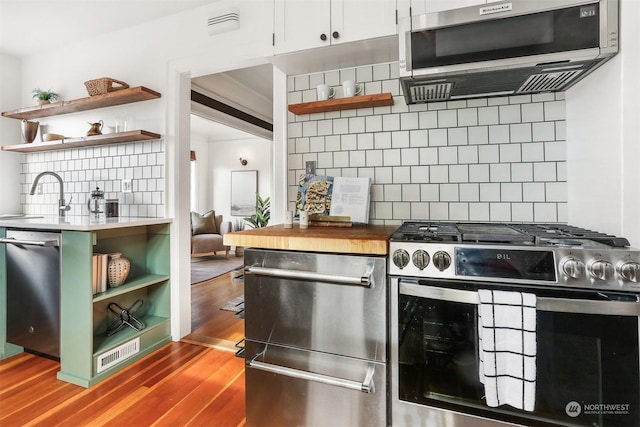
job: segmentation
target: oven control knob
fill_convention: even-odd
[[[415,251],[412,256],[412,261],[415,266],[419,269],[422,270],[427,267],[430,261],[430,257],[428,253],[425,251],[420,249],[420,250]]]
[[[616,270],[623,280],[633,282],[640,282],[640,263],[635,262],[631,261],[620,261],[616,266]]]
[[[399,249],[395,250],[392,256],[393,263],[399,268],[402,269],[407,266],[410,260],[410,258],[409,254],[406,250],[402,249]]]
[[[433,258],[432,261],[434,265],[439,271],[443,271],[447,269],[451,264],[451,256],[447,252],[443,251],[438,251],[433,254]]]
[[[583,276],[585,269],[585,264],[580,260],[576,258],[572,257],[564,257],[560,262],[560,266],[562,273],[569,277],[573,279],[579,279]]]
[[[608,280],[612,277],[614,273],[614,269],[613,265],[609,262],[601,259],[594,259],[589,262],[587,266],[590,273],[595,279],[602,280]]]

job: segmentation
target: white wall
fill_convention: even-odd
[[[230,211],[231,189],[231,172],[241,170],[258,170],[258,191],[263,198],[270,196],[272,149],[271,141],[255,137],[251,137],[243,140],[210,143],[209,162],[211,173],[211,190],[213,194],[213,203],[211,207],[219,214],[223,214],[224,218],[233,222],[243,217],[231,216]],[[243,167],[239,161],[240,154],[249,163]]]
[[[567,170],[568,190],[568,221],[573,224],[627,237],[633,246],[640,247],[640,171],[638,166],[640,162],[640,79],[640,27],[636,21],[640,13],[640,2],[636,0],[621,0],[621,26],[620,30],[621,50],[618,55],[598,69],[590,76],[566,92],[568,166]]]
[[[0,150],[0,198],[0,213],[22,213],[20,206],[20,164],[21,154],[8,152]],[[21,63],[19,59],[6,55],[0,54],[0,112],[14,109],[19,105],[21,89]],[[18,120],[0,117],[0,145],[12,145],[20,143],[21,139],[20,124]]]

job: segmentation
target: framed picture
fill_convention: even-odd
[[[241,171],[231,171],[231,207],[230,211],[232,216],[238,216],[247,217],[256,213],[256,195],[258,182],[257,178],[258,170]]]

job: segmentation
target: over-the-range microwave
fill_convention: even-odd
[[[399,55],[400,75],[405,98],[408,104],[486,96],[510,95],[565,90],[583,78],[618,52],[619,36],[619,0],[514,0],[495,2],[414,16],[399,21]]]

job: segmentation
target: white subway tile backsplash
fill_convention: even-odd
[[[32,214],[44,214],[53,215],[57,214],[58,196],[58,183],[45,177],[42,181],[44,194],[31,196],[27,194],[37,173],[47,170],[56,172],[63,178],[66,203],[71,203],[70,215],[87,215],[86,201],[91,191],[98,187],[105,192],[105,198],[119,198],[122,217],[130,210],[136,211],[144,209],[150,216],[164,215],[164,186],[156,188],[155,179],[164,179],[164,145],[162,141],[150,141],[99,147],[76,148],[62,151],[55,151],[28,153],[22,156],[21,176],[22,200],[23,213]],[[124,178],[132,178],[134,193],[121,193],[120,181]],[[152,207],[148,209],[143,208],[147,205]],[[149,191],[153,185],[153,194]]]
[[[352,79],[363,85],[365,94],[392,92],[395,104],[388,107],[364,108],[297,116],[290,114],[288,130],[289,172],[301,173],[303,162],[311,158],[317,159],[319,170],[329,175],[372,177],[371,222],[393,224],[410,219],[493,221],[560,221],[566,218],[566,144],[565,107],[563,94],[523,95],[407,105],[400,89],[397,63],[386,63],[288,78],[289,100],[300,99],[315,91],[315,86],[322,82],[333,85],[340,93],[342,80]],[[132,160],[116,156],[96,163],[98,171],[123,162],[131,169]],[[132,161],[144,168],[154,162],[149,156]],[[295,189],[295,175],[289,174],[289,188]],[[295,202],[295,191],[288,191],[290,205]]]
[[[389,149],[384,151],[383,157],[384,165],[387,166],[398,166],[402,164],[401,161],[401,153],[400,149]]]
[[[448,145],[468,145],[468,135],[467,128],[463,127],[461,128],[448,128]]]
[[[522,161],[521,149],[521,145],[512,143],[513,144],[503,144],[499,145],[499,154],[501,163],[517,163]]]
[[[411,169],[412,168],[403,166],[404,167],[394,167],[393,170],[393,182],[396,183],[411,183]]]
[[[411,202],[416,202],[420,201],[420,184],[402,184],[402,196],[401,200]]]
[[[411,147],[428,147],[428,130],[419,129],[417,130],[412,130],[409,132],[410,144]]]
[[[440,188],[438,184],[422,184],[420,187],[421,199],[422,201],[431,202],[435,202],[440,200],[440,196],[439,191]]]
[[[509,132],[510,128],[508,125],[494,125],[489,127],[489,144],[495,144],[510,143],[510,136]]]
[[[522,143],[523,142],[532,142],[532,129],[530,123],[522,123],[520,124],[512,124],[509,129],[510,133],[510,143],[518,142]]]
[[[521,105],[504,105],[499,107],[499,119],[501,124],[519,123],[522,121],[521,114]]]
[[[557,222],[557,205],[554,203],[534,203],[534,221],[539,222]]]
[[[566,114],[565,105],[564,101],[552,101],[544,103],[544,111],[545,121],[550,121],[565,120]]]
[[[467,165],[450,165],[449,168],[449,182],[460,183],[469,182],[469,169]]]
[[[383,130],[382,125],[382,117],[380,116],[367,116],[366,119],[366,132],[380,132]]]
[[[556,181],[557,175],[556,163],[534,163],[534,181]]]
[[[499,146],[495,145],[487,145],[485,146],[478,146],[478,155],[480,163],[497,163],[500,161],[499,150]]]
[[[469,166],[469,182],[489,182],[489,164],[474,164]]]
[[[532,124],[532,141],[555,141],[555,122],[539,122]]]
[[[444,128],[455,127],[458,125],[457,114],[457,110],[441,110],[437,112],[438,128]]]
[[[468,134],[468,143],[471,145],[489,144],[489,140],[488,127],[486,126],[476,126],[467,128]]]
[[[521,145],[522,149],[522,162],[535,162],[544,161],[544,145],[541,143],[526,143]]]
[[[489,207],[490,219],[492,221],[503,222],[507,222],[512,221],[511,212],[511,205],[508,203],[490,203]]]
[[[447,129],[429,129],[428,134],[429,146],[447,146]]]
[[[419,149],[415,148],[407,148],[405,149],[401,149],[401,161],[403,165],[419,165]]]
[[[449,170],[448,166],[444,165],[434,165],[429,168],[430,176],[429,182],[434,183],[445,183],[449,182],[448,174]]]
[[[410,142],[409,131],[397,131],[392,133],[392,148],[405,148],[410,146]]]
[[[423,111],[418,113],[419,120],[419,124],[420,128],[425,129],[433,129],[438,127],[438,111]]]
[[[464,108],[457,111],[458,118],[458,126],[466,127],[469,126],[478,126],[478,112],[477,108]]]
[[[458,163],[458,152],[457,147],[438,147],[438,154],[439,164],[449,164],[453,165]]]

